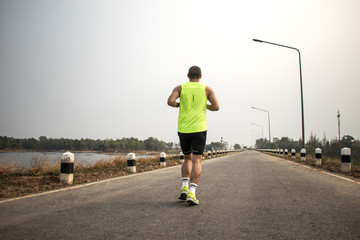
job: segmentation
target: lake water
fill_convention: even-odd
[[[0,163],[8,160],[17,163],[19,166],[27,168],[31,167],[31,163],[32,159],[40,160],[46,158],[49,162],[53,163],[60,162],[63,152],[0,152]],[[111,160],[120,155],[118,154],[112,154],[90,153],[74,153],[75,162],[81,161],[85,165],[93,165],[100,160]],[[136,155],[136,159],[143,158],[150,158],[155,156],[153,155]],[[119,154],[122,156],[125,158],[126,154]]]

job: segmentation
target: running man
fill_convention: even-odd
[[[201,174],[201,162],[203,153],[205,148],[207,128],[206,109],[213,111],[219,111],[219,105],[213,90],[208,86],[199,82],[202,77],[201,70],[197,65],[190,68],[187,76],[190,81],[176,87],[174,89],[168,99],[168,105],[172,107],[179,107],[178,128],[178,132],[181,148],[184,155],[184,160],[181,171],[182,175],[182,187],[180,193],[179,199],[185,200],[190,204],[198,205],[200,203],[196,198],[195,193]],[[180,97],[180,102],[175,101]],[[209,99],[210,104],[206,104]]]

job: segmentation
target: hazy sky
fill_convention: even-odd
[[[271,119],[271,135],[278,138],[285,136],[295,139],[301,138],[300,83],[298,53],[294,50],[251,41],[256,38],[298,48],[301,52],[303,77],[306,141],[312,132],[322,139],[324,132],[328,139],[337,137],[337,110],[341,112],[341,135],[360,137],[360,23],[360,0],[354,0],[238,0],[204,1],[138,0],[81,0],[54,1],[46,0],[0,0],[0,135],[21,138],[45,136],[56,138],[90,138],[97,139],[131,137],[145,139],[152,136],[165,141],[178,142],[177,129],[178,109],[167,107],[167,98],[175,86],[187,81],[186,75],[190,66],[197,65],[202,68],[203,75],[202,82],[213,88],[220,104],[220,112],[208,112],[208,142],[219,141],[221,137],[230,144],[253,145],[256,138],[261,137],[261,128],[251,123],[263,125],[264,137],[268,137],[267,113],[251,109],[251,106],[269,110]]]

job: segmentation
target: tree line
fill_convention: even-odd
[[[31,138],[18,139],[16,138],[4,136],[0,136],[0,150],[21,150],[44,151],[58,151],[62,150],[79,151],[99,151],[104,152],[111,151],[129,151],[136,150],[159,151],[164,151],[179,148],[178,144],[170,142],[164,142],[152,137],[145,140],[140,140],[136,138],[125,138],[113,140],[113,139],[98,140],[88,139],[78,139],[56,138],[48,138],[44,136],[39,137],[39,139]]]
[[[230,146],[229,146],[228,142],[224,141],[225,142],[211,142],[211,143],[206,145],[205,150],[208,151],[225,150],[229,150]],[[241,148],[240,143],[239,145],[238,143],[233,145],[233,149],[238,150],[242,149]]]
[[[39,139],[31,138],[25,138],[21,139],[4,136],[0,136],[0,150],[19,150],[42,151],[59,151],[63,150],[76,151],[95,151],[104,152],[127,151],[139,150],[154,151],[181,151],[178,143],[170,142],[165,142],[152,137],[145,140],[140,140],[136,138],[108,139],[103,140],[83,139],[52,138],[44,136],[39,137]],[[229,144],[226,142],[212,142],[206,145],[205,151],[221,150],[225,150],[229,148]],[[238,149],[241,148],[239,144],[235,144],[233,148]]]
[[[307,154],[314,154],[316,148],[321,148],[323,155],[333,158],[341,158],[341,149],[346,147],[351,149],[351,155],[353,159],[360,161],[360,140],[353,137],[349,135],[344,135],[341,140],[337,139],[328,140],[325,135],[321,140],[314,134],[312,132],[309,138],[305,145],[305,149],[307,150]],[[301,149],[302,142],[301,139],[297,140],[292,139],[287,137],[283,137],[280,139],[275,137],[271,143],[265,138],[257,139],[255,146],[258,149],[289,149],[287,150],[295,149],[298,153]]]

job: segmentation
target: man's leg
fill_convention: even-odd
[[[199,180],[200,180],[201,172],[201,167],[202,155],[193,155],[192,158],[192,166],[190,178],[190,182],[193,183],[198,184]]]
[[[190,178],[191,174],[192,166],[192,154],[188,154],[190,155],[184,155],[184,162],[182,164],[182,177],[185,178]]]
[[[194,138],[192,140],[192,149],[193,153],[192,160],[192,166],[191,170],[190,179],[189,193],[186,199],[188,203],[198,205],[199,201],[197,200],[195,195],[198,182],[199,182],[201,174],[201,167],[202,155],[205,147],[206,137],[206,131],[204,132],[200,132],[195,134]]]
[[[184,155],[184,161],[182,164],[181,172],[182,176],[182,187],[180,193],[179,199],[183,200],[187,200],[186,199],[189,189],[189,184],[191,172],[192,164],[192,159],[191,161],[192,156],[191,152],[190,154]]]

